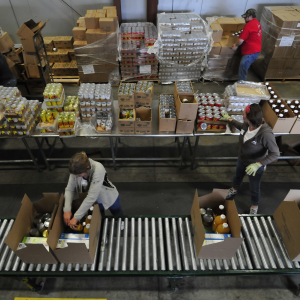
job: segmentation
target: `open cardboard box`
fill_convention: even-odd
[[[191,81],[190,83],[192,90],[192,92],[178,92],[177,86],[177,82],[175,82],[175,88],[174,95],[174,99],[176,99],[178,95],[194,95],[194,92],[193,87]]]
[[[276,210],[273,215],[275,221],[286,249],[291,260],[296,261],[300,261],[300,233],[299,229],[300,217],[300,209],[299,211],[300,203],[300,190],[290,190],[285,198]]]
[[[260,103],[263,113],[265,122],[273,129],[273,133],[289,133],[291,130],[297,118],[289,107],[283,99],[282,104],[284,104],[286,109],[288,109],[288,118],[278,118],[274,111],[272,109],[269,104],[267,100],[262,100]]]
[[[199,197],[196,189],[193,204],[192,203],[191,216],[197,257],[203,259],[230,259],[234,256],[244,239],[240,237],[241,229],[241,224],[234,200],[225,200],[228,190],[220,189],[213,189],[212,193]],[[205,231],[200,212],[200,208],[209,208],[215,209],[221,204],[225,206],[225,211],[229,226],[231,230],[231,238],[225,238],[225,240],[221,242],[209,245],[203,245],[205,237]]]
[[[63,205],[63,195],[60,196],[59,193],[44,193],[44,198],[32,203],[28,196],[25,194],[23,198],[21,207],[11,230],[6,237],[5,242],[24,263],[43,264],[56,264],[58,262],[54,254],[58,240],[55,235],[55,231],[53,227],[57,212],[59,207]],[[46,248],[41,244],[26,244],[26,248],[17,250],[19,243],[21,243],[24,237],[30,237],[30,230],[34,227],[33,222],[38,213],[53,213],[49,227],[49,233],[47,241],[50,249],[49,253]]]
[[[179,94],[175,100],[175,105],[176,115],[178,119],[182,119],[195,120],[197,115],[198,107],[198,103],[194,96],[195,95],[181,95]],[[186,103],[183,103],[182,101],[183,99],[186,99],[190,102]]]
[[[165,105],[163,106],[159,105],[159,111],[158,109],[159,119],[159,131],[170,132],[175,132],[176,124],[176,118],[161,118],[160,115],[160,108],[163,107],[168,107],[170,108],[175,106],[171,106]]]
[[[119,108],[118,121],[119,133],[124,134],[134,134],[135,132],[135,127],[136,113],[135,109],[133,109],[133,113],[134,117],[133,119],[121,119],[120,116],[122,109],[121,105]]]
[[[152,86],[149,93],[139,92],[134,91],[134,101],[135,105],[146,106],[151,106],[152,101],[153,97],[154,86]]]
[[[140,121],[135,121],[135,134],[151,134],[152,132],[152,110],[151,108],[143,107],[143,106],[135,109],[136,114],[136,118],[140,118],[142,120]]]
[[[67,248],[59,249],[55,249],[54,253],[60,263],[69,263],[92,264],[94,260],[98,243],[100,235],[101,221],[101,216],[98,204],[95,204],[92,216],[91,224],[89,232],[89,250],[84,243],[69,243]],[[65,226],[63,218],[63,203],[60,203],[57,212],[53,225],[52,231],[57,243],[57,242],[61,235],[65,230]],[[85,198],[87,194],[81,193],[78,199],[73,200],[72,205],[72,212],[75,213],[80,206],[82,202]]]

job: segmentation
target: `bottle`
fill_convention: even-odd
[[[272,108],[275,112],[275,109],[277,109],[277,105],[276,104],[272,104]]]
[[[278,96],[276,95],[274,95],[273,98],[275,100],[277,100]]]
[[[87,224],[84,228],[83,233],[85,234],[89,234],[90,224]]]
[[[296,109],[295,105],[291,105],[290,107],[292,110]]]
[[[215,232],[218,226],[219,225],[225,223],[227,223],[227,219],[225,215],[223,214],[222,214],[218,216],[214,219],[214,221],[212,225],[212,230]]]
[[[280,111],[277,107],[274,111],[276,115],[279,115]]]
[[[81,232],[83,229],[82,223],[81,225],[79,222],[77,229],[72,229],[77,232]]]
[[[274,101],[275,100],[272,99],[268,100],[269,105],[272,107],[273,104],[274,106]]]
[[[278,116],[280,118],[284,118],[284,116],[281,112]]]
[[[267,86],[269,86],[269,82],[265,82],[265,86],[269,87]]]
[[[268,90],[270,93],[272,90],[272,89],[269,85]]]
[[[230,229],[227,223],[225,223],[218,225],[218,226],[215,232],[215,233],[224,234],[228,234],[230,233]]]
[[[207,208],[206,210],[206,214],[214,216],[213,215],[213,210],[211,208]]]
[[[278,104],[276,105],[280,105],[281,104],[281,100],[279,98],[276,103]]]
[[[203,217],[203,220],[202,221],[204,226],[210,226],[212,225],[214,220],[213,215],[209,214],[205,214]]]
[[[285,118],[289,117],[288,116],[288,109],[284,109],[283,112]]]
[[[292,105],[292,101],[291,100],[287,100],[286,102],[288,106],[291,106]]]
[[[225,213],[225,209],[224,205],[219,205],[219,206],[214,212],[214,217],[221,215]]]
[[[92,215],[89,215],[86,219],[85,223],[86,221],[86,224],[90,224],[91,223]]]
[[[88,215],[92,215],[94,207],[92,206],[91,206],[88,212]]]
[[[203,220],[203,216],[206,214],[206,210],[204,208],[200,208],[200,212],[202,220]]]
[[[299,101],[297,100],[295,100],[294,103],[294,105],[299,105]]]
[[[298,110],[294,110],[293,112],[297,117],[299,115],[299,111]]]
[[[281,104],[280,107],[280,111],[282,114],[285,108],[285,105],[283,104]]]
[[[270,91],[271,98],[273,98],[275,93],[274,91]]]

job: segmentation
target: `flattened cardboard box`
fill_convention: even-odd
[[[44,193],[44,198],[32,203],[28,196],[25,194],[22,201],[22,205],[12,228],[6,237],[5,242],[24,263],[43,264],[54,264],[58,263],[57,259],[54,254],[58,240],[53,230],[53,226],[59,206],[63,205],[63,195],[60,196],[59,193]],[[29,237],[31,228],[33,228],[33,222],[38,212],[43,213],[53,213],[49,227],[49,233],[47,241],[50,249],[48,253],[47,249],[41,244],[26,244],[26,248],[18,250],[17,249],[24,237]]]
[[[290,108],[286,103],[285,101],[282,101],[282,104],[284,104],[286,109],[288,109],[288,112],[289,118],[278,118],[277,116],[270,106],[266,100],[262,100],[260,104],[262,108],[263,113],[265,122],[272,128],[274,133],[289,133],[291,130],[296,120],[296,117]]]
[[[150,108],[143,107],[139,107],[135,109],[136,118],[140,118],[142,120],[140,121],[135,121],[135,134],[151,134],[152,132],[152,109]]]
[[[201,259],[230,259],[234,256],[244,239],[240,238],[241,228],[241,224],[234,200],[224,200],[229,190],[215,189],[211,193],[198,198],[198,192],[196,190],[192,206],[191,213],[192,224],[197,257]],[[225,212],[231,232],[231,238],[225,238],[225,240],[221,242],[209,245],[203,245],[205,237],[205,231],[200,212],[200,208],[205,208],[209,207],[215,209],[221,204],[225,206]]]
[[[91,226],[89,232],[89,249],[87,249],[86,245],[82,243],[69,243],[67,248],[59,249],[55,249],[54,253],[60,263],[71,263],[90,264],[94,263],[95,256],[99,238],[100,234],[101,222],[101,216],[98,204],[95,204],[92,216]],[[57,212],[53,225],[53,232],[55,235],[55,239],[59,239],[65,228],[63,217],[63,203],[60,203]],[[82,202],[86,196],[86,194],[80,194],[80,197],[72,201],[72,211],[74,214],[80,206]]]
[[[300,190],[290,190],[285,198],[276,210],[273,215],[275,221],[286,249],[291,260],[296,261],[300,261],[300,233],[299,229],[300,213],[299,209],[300,201]]]
[[[178,96],[175,100],[175,105],[176,115],[178,119],[182,119],[195,120],[197,115],[198,107],[198,103],[194,96],[195,95],[178,95]],[[183,98],[184,99],[186,99],[190,102],[186,103],[182,103]]]

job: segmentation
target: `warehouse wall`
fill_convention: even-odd
[[[0,0],[0,25],[4,31],[7,31],[15,42],[19,42],[16,32],[20,25],[25,21],[31,18],[37,21],[50,19],[43,31],[43,36],[60,35],[71,35],[73,26],[74,28],[78,15],[60,0]],[[197,13],[204,17],[216,15],[239,16],[249,8],[253,8],[257,9],[259,19],[263,8],[265,5],[295,5],[300,6],[300,0],[159,0],[158,12],[175,12],[192,11]],[[130,20],[139,21],[146,21],[146,0],[121,0],[122,17],[125,22]],[[65,0],[65,2],[75,9],[79,14],[84,15],[87,9],[96,9],[101,8],[106,5],[113,5],[113,0]]]

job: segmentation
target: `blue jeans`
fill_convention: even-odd
[[[247,80],[247,76],[248,70],[251,65],[258,57],[260,53],[259,52],[253,54],[243,55],[241,61],[240,60],[239,70],[239,74],[238,78],[239,82],[241,80],[245,81]]]
[[[11,79],[3,84],[4,87],[16,87],[17,83],[17,79],[14,77],[15,78]]]
[[[251,197],[251,202],[253,206],[258,206],[260,199],[260,185],[264,172],[264,165],[257,170],[255,176],[250,175],[249,177],[249,181]],[[239,158],[237,162],[236,173],[233,180],[233,186],[237,191],[242,184],[243,179],[246,173],[245,170],[247,166],[248,165],[244,165]]]
[[[118,196],[118,197],[115,202],[114,202],[112,206],[109,207],[109,209],[113,216],[122,216],[124,215],[123,212],[120,202],[120,196]],[[103,205],[103,204],[98,202],[98,203],[102,218],[106,217],[105,216],[105,211]]]

